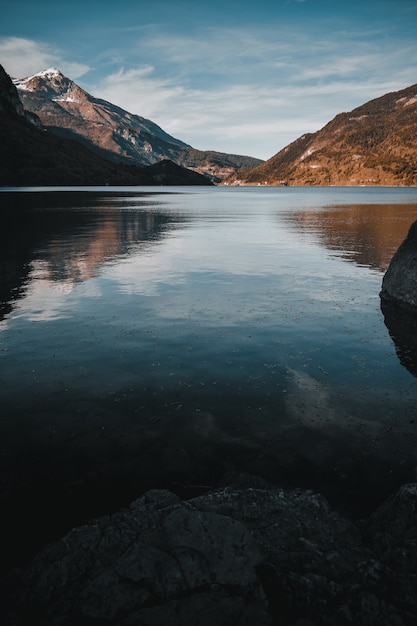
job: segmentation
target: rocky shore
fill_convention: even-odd
[[[294,625],[410,626],[417,623],[417,484],[405,484],[365,520],[354,523],[333,510],[322,496],[309,490],[286,490],[271,486],[256,477],[239,476],[227,486],[186,501],[166,490],[149,490],[124,510],[91,521],[70,531],[66,536],[42,550],[27,567],[9,572],[4,585],[3,606],[7,625],[55,626],[105,625],[175,626]]]

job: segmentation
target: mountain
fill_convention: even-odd
[[[0,114],[6,116],[11,116],[16,119],[32,124],[40,128],[42,125],[39,119],[36,115],[25,110],[24,109],[16,89],[12,86],[11,79],[0,65]]]
[[[391,93],[370,101],[348,113],[341,113],[316,133],[304,135],[256,168],[238,174],[239,183],[246,184],[333,185],[417,185],[417,84],[402,90]],[[231,177],[228,181],[232,185],[236,177]]]
[[[24,107],[39,116],[44,126],[57,135],[78,140],[91,150],[113,161],[139,165],[150,165],[164,159],[169,159],[184,167],[193,169],[218,181],[243,167],[252,168],[263,162],[255,158],[210,151],[200,151],[171,136],[152,121],[130,113],[106,101],[94,97],[81,88],[54,67],[26,78],[14,80]]]
[[[209,179],[193,171],[163,161],[152,166],[152,168],[113,162],[91,151],[77,141],[55,135],[43,127],[39,118],[32,112],[27,112],[23,107],[16,88],[2,66],[0,64],[0,186],[55,185],[186,185],[212,185]]]

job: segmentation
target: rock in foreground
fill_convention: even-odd
[[[417,221],[411,225],[407,236],[394,255],[384,276],[380,295],[383,300],[392,302],[400,306],[417,312]]]
[[[43,550],[25,570],[12,572],[7,579],[7,623],[49,626],[91,624],[156,626],[287,625],[409,625],[417,623],[417,484],[405,485],[360,528],[331,510],[324,498],[310,491],[269,488],[224,488],[185,502],[167,491],[149,491],[120,513],[95,520],[70,532],[62,539]]]

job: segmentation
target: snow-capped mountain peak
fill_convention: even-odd
[[[52,67],[25,78],[13,80],[25,109],[37,114],[46,128],[63,136],[78,140],[100,154],[119,162],[142,165],[150,165],[164,159],[170,159],[180,165],[194,169],[203,173],[209,172],[211,176],[225,175],[243,166],[256,165],[261,162],[250,157],[198,151],[182,141],[170,135],[155,123],[150,120],[129,112],[107,101],[94,97],[64,75],[56,68]]]
[[[21,78],[13,79],[13,82],[18,89],[23,90],[32,91],[36,91],[39,87],[39,83],[44,81],[56,83],[57,81],[61,82],[65,77],[57,68],[53,67],[48,69],[44,70],[33,75]]]
[[[21,96],[24,106],[30,110],[36,110],[46,126],[50,124],[56,127],[70,128],[73,133],[86,132],[90,141],[92,133],[95,137],[95,142],[100,142],[100,148],[112,152],[121,153],[126,157],[135,158],[137,147],[138,135],[146,134],[140,141],[140,145],[153,136],[158,142],[162,141],[180,147],[186,147],[186,144],[172,137],[151,121],[129,113],[110,103],[96,98],[85,91],[70,79],[65,76],[56,68],[52,67],[25,78],[17,79],[13,81]],[[152,155],[151,162],[156,162],[161,158],[170,157],[163,148],[163,152]],[[125,144],[121,150],[121,136],[125,140]],[[111,145],[108,144],[110,135]]]
[[[41,93],[49,99],[57,101],[62,101],[79,102],[85,99],[86,94],[73,81],[66,77],[56,68],[52,67],[28,77],[12,80],[19,91],[24,92]]]
[[[63,75],[60,71],[60,70],[54,67],[41,71],[33,76],[47,77],[49,78],[58,77],[62,77],[63,79]]]

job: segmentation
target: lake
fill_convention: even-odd
[[[280,486],[310,488],[322,492],[336,509],[355,518],[366,514],[402,483],[415,480],[417,438],[417,330],[415,320],[381,308],[379,294],[384,271],[417,215],[417,188],[286,188],[260,187],[114,188],[82,188],[1,190],[0,368],[2,509],[8,530],[5,547],[10,565],[90,517],[112,512],[153,487],[169,488],[185,498],[223,484],[241,473],[252,474]]]

